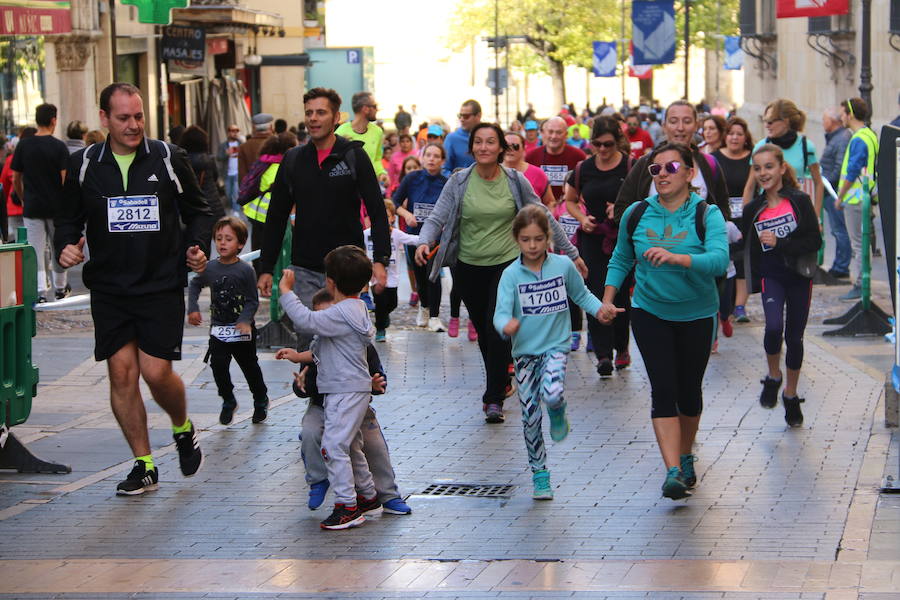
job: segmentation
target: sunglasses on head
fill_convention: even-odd
[[[591,141],[591,145],[597,148],[611,148],[616,145],[616,141],[602,141],[595,140]]]
[[[521,149],[521,145],[518,143],[509,143],[508,146],[511,150],[515,151],[519,151]]]
[[[670,174],[675,174],[681,169],[682,163],[675,161],[669,161],[663,165],[656,163],[654,163],[648,166],[648,171],[652,177],[656,177],[662,172],[663,168]]]

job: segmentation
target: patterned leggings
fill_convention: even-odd
[[[546,454],[542,431],[542,419],[541,402],[544,402],[549,410],[557,411],[565,408],[564,387],[568,353],[557,351],[552,351],[536,356],[522,356],[514,358],[514,364],[519,396],[522,407],[523,430],[529,463],[533,473],[546,468]]]

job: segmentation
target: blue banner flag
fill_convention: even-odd
[[[633,57],[635,65],[652,65],[673,63],[675,59],[675,43],[676,39],[674,11],[674,0],[634,0],[632,4],[633,38]]]
[[[724,68],[728,70],[738,70],[742,69],[744,58],[744,53],[740,46],[740,40],[739,36],[725,36],[724,47],[725,53]]]
[[[593,41],[593,72],[595,77],[616,77],[617,53],[616,42]]]

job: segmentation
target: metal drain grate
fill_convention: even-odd
[[[419,495],[434,496],[456,496],[490,498],[506,498],[510,497],[515,486],[508,484],[465,484],[450,483],[446,484],[431,484]]]

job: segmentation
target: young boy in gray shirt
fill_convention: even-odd
[[[214,244],[219,255],[217,259],[209,261],[205,270],[190,281],[188,293],[188,322],[198,327],[202,321],[198,300],[202,286],[211,287],[210,315],[211,319],[209,347],[210,364],[222,403],[219,421],[224,425],[231,424],[237,405],[229,370],[232,356],[245,376],[254,399],[253,424],[266,420],[269,402],[266,387],[256,354],[254,316],[259,305],[255,272],[252,266],[242,261],[238,255],[248,239],[247,225],[237,217],[222,217],[213,227]]]
[[[291,319],[297,332],[318,335],[315,343],[310,347],[318,367],[317,383],[319,392],[324,395],[325,424],[322,440],[322,450],[330,483],[335,495],[335,507],[330,516],[320,523],[323,529],[344,529],[362,524],[365,520],[364,514],[380,508],[372,476],[362,450],[361,425],[369,405],[372,381],[369,371],[366,349],[375,334],[366,307],[358,295],[372,277],[372,263],[360,247],[346,245],[336,248],[327,254],[324,261],[326,279],[325,286],[334,299],[334,306],[315,312],[303,305],[293,292],[294,274],[291,269],[284,269],[279,285],[281,307]]]

